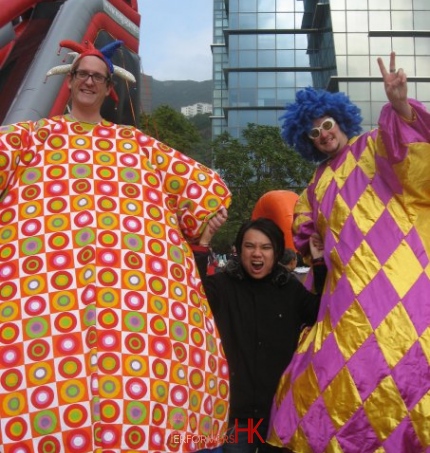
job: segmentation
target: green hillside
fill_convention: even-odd
[[[186,81],[159,81],[149,77],[144,78],[143,89],[148,88],[145,84],[150,84],[150,89],[152,95],[151,104],[151,110],[153,111],[161,105],[167,105],[178,111],[183,107],[194,104],[199,102],[212,104],[213,85],[212,80],[209,80],[200,82],[188,80]]]

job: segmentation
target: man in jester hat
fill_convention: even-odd
[[[112,64],[110,58],[121,43],[115,42],[103,50],[65,40],[61,45],[72,50],[73,62],[53,68],[47,75],[66,74],[71,98],[70,114],[0,127],[0,450],[6,452],[186,452],[218,447],[221,442],[228,412],[229,385],[227,367],[212,314],[203,291],[191,248],[199,239],[210,219],[230,205],[230,192],[216,173],[133,127],[116,125],[101,118],[100,109],[106,97],[114,94],[113,74],[132,81],[132,75]]]
[[[395,53],[391,53],[388,71],[382,60],[378,59],[388,102],[382,109],[377,129],[360,134],[360,110],[342,93],[334,93],[308,88],[297,93],[296,102],[288,106],[284,115],[283,138],[305,157],[321,162],[307,188],[301,195],[295,208],[293,228],[296,248],[305,256],[309,253],[309,240],[315,233],[322,237],[328,273],[317,322],[311,330],[303,334],[294,358],[281,379],[273,404],[269,442],[302,453],[342,452],[347,453],[416,453],[430,450],[430,230],[428,226],[430,207],[430,114],[421,103],[407,97],[407,77],[402,69],[395,70]]]

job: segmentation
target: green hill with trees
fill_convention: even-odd
[[[192,105],[199,102],[212,104],[213,86],[212,80],[209,80],[200,82],[188,80],[186,81],[160,81],[152,79],[151,85],[152,101],[152,109],[153,111],[162,105],[167,105],[180,112],[181,107]]]

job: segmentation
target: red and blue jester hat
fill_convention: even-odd
[[[87,41],[83,44],[70,40],[62,40],[60,43],[60,48],[67,48],[73,51],[68,54],[73,58],[71,63],[58,66],[52,68],[47,72],[46,76],[65,74],[70,74],[76,66],[80,59],[86,56],[95,56],[103,60],[108,68],[109,74],[118,76],[127,82],[135,83],[136,81],[134,75],[125,69],[113,64],[111,60],[112,57],[116,51],[123,43],[123,41],[114,41],[99,49],[98,49],[91,43]],[[113,87],[112,86],[111,96],[117,104],[118,101],[118,97]]]
[[[285,113],[279,118],[283,121],[281,134],[284,141],[290,146],[294,147],[297,152],[304,158],[309,161],[316,162],[320,162],[327,157],[315,147],[313,142],[308,136],[309,131],[313,128],[313,120],[326,116],[332,117],[349,139],[361,133],[361,125],[362,119],[360,110],[356,105],[352,103],[347,95],[341,92],[332,93],[325,90],[308,87],[297,92],[295,102],[286,106]]]

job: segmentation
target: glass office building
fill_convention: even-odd
[[[309,85],[334,91],[343,91],[362,109],[364,129],[376,126],[380,110],[386,99],[376,58],[382,56],[387,66],[391,49],[396,52],[396,65],[404,68],[408,76],[409,95],[430,106],[430,0],[214,0],[213,43],[212,47],[214,91],[213,98],[212,130],[214,138],[225,130],[238,139],[248,123],[277,126],[286,103],[293,102],[296,91]]]

